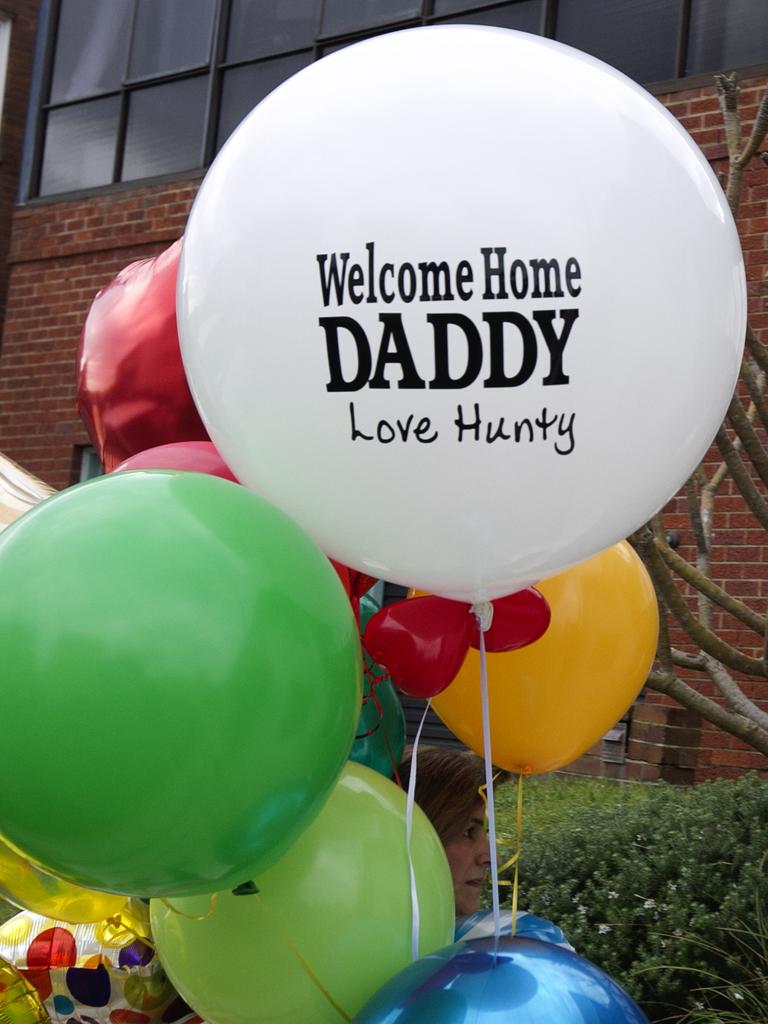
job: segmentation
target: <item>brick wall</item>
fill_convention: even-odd
[[[200,178],[196,177],[141,189],[121,190],[63,202],[36,203],[16,211],[9,257],[10,275],[0,366],[0,450],[57,489],[68,486],[77,479],[80,447],[90,442],[75,406],[76,350],[84,318],[95,294],[129,263],[159,253],[181,236]]]
[[[0,354],[0,450],[55,487],[65,487],[74,481],[79,459],[77,450],[89,440],[75,410],[75,354],[82,322],[94,294],[128,263],[160,252],[181,235],[199,180],[198,176],[143,188],[120,188],[87,198],[37,202],[14,212],[10,242],[0,210],[0,245],[7,254],[7,310]],[[615,777],[683,782],[765,768],[765,758],[650,691],[629,722],[626,765],[605,765],[599,745],[570,769]],[[725,489],[717,514],[718,547],[714,554],[720,580],[732,594],[758,599],[762,613],[768,592],[768,538],[745,507],[741,498]],[[756,164],[746,172],[740,225],[746,259],[752,327],[768,340],[768,167]],[[717,171],[725,167],[725,142],[714,87],[708,86],[660,97],[701,146]],[[3,5],[18,11],[19,28],[14,37],[13,72],[16,77],[3,122],[3,131],[21,136],[23,125],[22,101],[29,65],[34,4],[18,2]],[[743,116],[749,128],[768,77],[742,82]],[[668,526],[681,530],[680,554],[692,555],[691,538],[681,499],[674,499]],[[716,625],[734,646],[755,639],[739,624],[717,611]],[[0,164],[0,203],[12,203],[17,163]],[[768,709],[768,683],[748,684],[747,692]]]
[[[676,784],[691,784],[697,780],[698,766],[702,756],[702,733],[700,716],[676,704],[660,704],[648,699],[637,703],[627,717],[626,732],[623,742],[617,741],[616,749],[607,749],[614,745],[604,740],[597,743],[576,761],[566,767],[560,774],[597,777],[632,782],[666,782]]]

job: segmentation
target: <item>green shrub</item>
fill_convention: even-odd
[[[734,927],[723,930],[724,943],[717,945],[699,941],[711,953],[718,967],[703,971],[693,968],[685,970],[691,985],[691,994],[695,999],[694,1008],[682,1018],[682,1024],[766,1024],[768,1020],[768,920],[758,899],[755,908],[756,927]]]
[[[696,977],[689,969],[722,975],[726,956],[736,957],[728,969],[741,962],[733,929],[756,930],[756,906],[766,906],[768,886],[761,861],[768,847],[768,782],[749,776],[737,781],[713,782],[686,789],[667,786],[643,787],[643,798],[627,798],[628,787],[614,787],[626,793],[607,802],[589,795],[579,804],[563,795],[558,809],[555,797],[536,827],[526,812],[522,845],[520,906],[560,924],[579,953],[602,967],[634,996],[652,1020],[678,1017],[702,1003]],[[502,802],[502,819],[509,832],[513,799],[507,786]]]

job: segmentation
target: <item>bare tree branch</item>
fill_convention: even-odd
[[[739,490],[750,510],[758,520],[763,528],[768,530],[768,506],[758,491],[743,465],[738,452],[731,441],[723,427],[718,430],[715,440],[718,447]]]
[[[765,665],[762,660],[748,656],[738,651],[700,623],[691,612],[685,600],[676,587],[668,568],[654,545],[650,544],[645,549],[646,564],[655,583],[658,587],[666,605],[688,635],[704,652],[735,671],[748,675],[766,677]]]
[[[747,165],[750,160],[757,155],[758,150],[762,144],[768,131],[768,90],[763,97],[757,113],[750,138],[738,158],[738,161],[742,167]]]
[[[672,660],[674,665],[696,671],[706,672],[702,654],[694,655],[672,648]]]
[[[768,756],[768,733],[748,718],[730,711],[706,697],[676,676],[653,671],[648,678],[649,687],[674,699],[690,709],[699,713],[701,717],[752,746],[761,753]]]
[[[742,369],[742,377],[750,395],[752,405],[755,409],[764,429],[768,431],[768,408],[765,403],[765,392],[766,376],[764,372],[755,369],[751,360],[745,360]]]
[[[729,158],[729,166],[725,192],[731,211],[736,214],[740,199],[744,165],[739,162],[741,151],[741,125],[738,107],[739,88],[734,75],[717,74],[714,79],[721,109]]]
[[[747,324],[745,343],[750,355],[754,359],[761,371],[768,374],[768,350],[759,341],[750,326]]]
[[[720,663],[704,654],[704,660],[706,671],[717,689],[726,700],[730,708],[735,712],[750,719],[768,733],[768,714],[760,709],[753,701],[749,700],[731,676]]]
[[[685,490],[689,517],[693,532],[697,553],[704,556],[708,556],[710,545],[711,524],[708,532],[705,527],[700,508],[695,479],[692,475],[686,483]]]
[[[654,541],[657,550],[667,565],[671,569],[697,590],[758,634],[762,641],[768,623],[765,617],[759,615],[743,602],[729,595],[718,585],[676,553],[666,542],[655,536]]]
[[[768,484],[768,454],[762,445],[748,415],[744,410],[736,396],[734,396],[730,403],[727,416],[742,443],[744,449],[757,472],[763,484]],[[751,410],[754,416],[754,405]]]

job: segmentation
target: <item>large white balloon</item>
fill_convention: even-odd
[[[409,30],[360,42],[307,67],[270,94],[246,119],[216,158],[196,200],[185,236],[178,307],[183,356],[193,394],[214,442],[239,479],[295,517],[332,558],[382,578],[464,600],[499,597],[616,543],[654,513],[681,485],[710,444],[735,384],[745,329],[745,282],[738,237],[720,186],[694,142],[654,98],[623,75],[589,56],[551,41],[506,30],[453,26]]]

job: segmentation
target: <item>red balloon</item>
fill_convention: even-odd
[[[490,627],[485,633],[485,647],[488,652],[506,652],[522,648],[539,639],[546,631],[550,623],[551,613],[548,603],[542,594],[532,586],[520,591],[493,601],[493,616]],[[471,642],[472,647],[479,648],[479,632],[475,628]]]
[[[369,620],[364,636],[364,645],[372,659],[386,668],[395,686],[411,696],[427,698],[442,692],[456,677],[465,659],[476,624],[468,604],[429,595],[386,605]]]
[[[129,457],[158,445],[193,440],[209,440],[188,388],[181,357],[176,320],[175,292],[181,246],[181,239],[158,256],[130,264],[96,295],[86,317],[79,344],[76,400],[78,409],[106,471],[110,471]]]
[[[239,482],[222,459],[212,442],[208,441],[185,441],[153,447],[130,457],[117,466],[113,472],[135,470],[164,469],[192,471],[220,477],[238,483]]]

